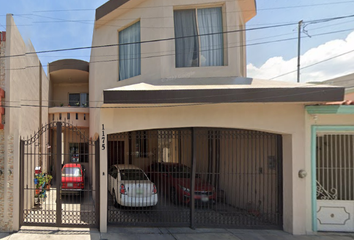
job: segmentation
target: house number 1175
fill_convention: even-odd
[[[101,136],[102,144],[102,150],[105,150],[105,131],[104,124],[102,124],[102,138]]]

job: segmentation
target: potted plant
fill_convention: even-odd
[[[34,183],[36,186],[36,187],[35,191],[36,195],[42,194],[41,193],[44,189],[46,182],[46,178],[44,174],[40,173],[41,174],[35,174]]]
[[[80,102],[78,102],[77,101],[76,106],[80,106]]]
[[[46,189],[49,190],[50,190],[51,185],[52,175],[46,174],[45,179],[46,185]]]
[[[64,104],[62,103],[61,102],[60,107],[63,107]]]

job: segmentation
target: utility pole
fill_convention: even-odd
[[[302,19],[300,22],[299,20],[298,27],[298,56],[297,73],[297,83],[300,83],[300,62],[301,46],[301,29],[303,21]]]

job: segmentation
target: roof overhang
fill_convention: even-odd
[[[130,10],[145,0],[110,0],[105,3],[96,9],[95,21],[95,27],[101,26],[117,17],[118,16]],[[238,3],[242,13],[242,17],[245,23],[251,19],[256,15],[256,0],[239,0]]]
[[[264,80],[237,77],[231,78],[181,79],[167,80],[161,79],[160,81],[152,83],[141,83],[122,86],[111,89],[103,90],[104,104],[162,104],[166,103],[170,104],[205,103],[273,103],[284,102],[288,103],[297,102],[317,102],[342,101],[344,97],[344,88],[340,87],[311,85],[305,84],[296,84]]]

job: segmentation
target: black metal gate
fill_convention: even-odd
[[[203,227],[260,228],[281,229],[283,220],[282,199],[282,139],[280,135],[256,131],[232,129],[197,128],[187,129],[167,129],[138,131],[108,135],[108,220],[109,224],[144,226],[180,226]]]
[[[45,125],[36,133],[32,136],[24,138],[20,141],[20,225],[39,226],[97,227],[99,220],[99,147],[98,140],[95,142],[90,140],[84,132],[88,130],[79,129],[67,122],[54,122]]]

